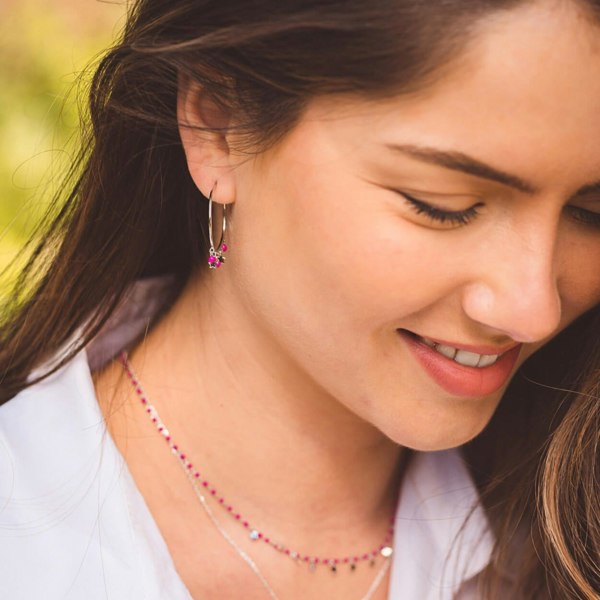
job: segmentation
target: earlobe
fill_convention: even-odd
[[[214,187],[213,200],[221,204],[233,203],[235,199],[235,188],[234,167],[226,134],[230,121],[228,113],[204,93],[202,87],[188,76],[180,74],[178,80],[177,115],[179,132],[191,177],[202,194],[207,197]]]

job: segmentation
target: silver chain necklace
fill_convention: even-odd
[[[222,526],[208,504],[205,497],[199,488],[197,482],[185,467],[182,466],[193,487],[194,491],[207,515],[222,536],[232,547],[240,557],[250,568],[255,573],[272,600],[281,600],[266,579],[251,556],[239,546],[236,542]],[[384,578],[391,563],[390,557],[385,558],[382,566],[376,575],[365,595],[362,596],[360,600],[371,600]]]
[[[192,464],[185,461],[185,455],[180,453],[177,445],[170,444],[172,451],[183,470],[191,484],[194,491],[208,517],[220,534],[250,568],[260,581],[272,600],[280,600],[279,598],[258,567],[256,563],[248,553],[242,549],[226,530],[222,526],[210,507],[203,493],[198,480],[190,468]],[[156,409],[149,401],[128,359],[126,352],[122,352],[120,356],[121,363],[125,369],[149,416],[164,437],[166,432],[167,441],[171,442],[171,438],[166,427],[160,418]],[[391,546],[387,546],[380,552],[384,563],[377,573],[369,588],[359,600],[371,600],[384,578],[390,566],[393,551]]]

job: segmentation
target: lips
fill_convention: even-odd
[[[516,344],[500,350],[490,346],[456,346],[450,343],[432,340],[405,330],[398,330],[399,335],[405,342],[416,360],[432,380],[447,392],[460,397],[482,397],[493,393],[506,384],[510,377],[518,358],[522,344]]]

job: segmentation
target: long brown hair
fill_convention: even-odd
[[[207,95],[237,116],[239,132],[255,148],[267,148],[292,128],[309,100],[321,94],[346,93],[377,97],[416,92],[437,79],[442,69],[460,56],[483,16],[523,4],[524,0],[286,0],[138,0],[132,4],[122,36],[97,65],[89,91],[89,116],[84,122],[82,148],[38,233],[29,245],[31,255],[3,309],[0,330],[0,405],[31,384],[28,374],[66,348],[49,372],[60,367],[95,336],[135,279],[169,273],[175,283],[162,311],[166,311],[206,252],[206,243],[197,232],[206,231],[205,204],[188,174],[175,114],[179,75],[197,79]],[[599,350],[600,314],[597,307],[540,351],[520,370],[486,430],[464,450],[498,539],[494,561],[487,574],[487,597],[498,598],[496,587],[519,539],[520,559],[516,571],[518,587],[525,598],[599,598],[599,546]],[[595,20],[600,12],[600,0],[577,2]]]

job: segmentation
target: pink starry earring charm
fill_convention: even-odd
[[[212,197],[214,186],[209,195],[208,220],[208,225],[210,248],[209,250],[208,263],[210,269],[215,269],[220,267],[225,262],[225,258],[224,254],[228,248],[225,242],[225,234],[227,225],[226,216],[226,204],[222,205],[223,207],[222,226],[219,244],[215,246],[213,235],[213,229],[212,212],[213,202]]]

